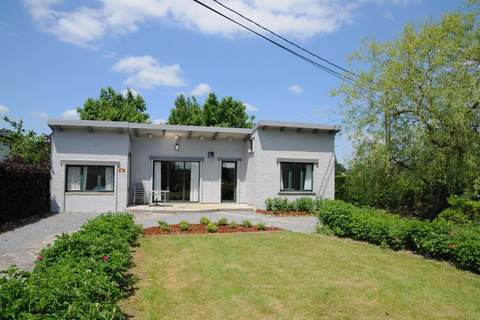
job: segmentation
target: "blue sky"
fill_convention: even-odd
[[[101,87],[111,86],[120,91],[129,87],[140,93],[145,99],[152,120],[161,121],[167,118],[176,96],[180,93],[196,95],[201,102],[208,91],[213,90],[220,96],[234,96],[248,105],[249,112],[255,114],[257,119],[280,120],[341,124],[341,115],[338,98],[330,97],[331,90],[339,86],[339,80],[254,36],[245,32],[189,0],[104,0],[93,1],[31,0],[24,1],[4,0],[0,2],[0,113],[16,119],[23,119],[27,128],[47,133],[46,118],[75,118],[74,108],[81,106],[87,97],[97,97]],[[345,66],[348,55],[360,47],[362,39],[371,38],[382,41],[394,38],[407,22],[420,23],[431,18],[436,19],[446,11],[462,8],[464,1],[441,0],[222,0],[227,4],[303,45],[324,57]],[[349,159],[352,149],[345,136],[340,135],[336,142],[337,154],[341,160]],[[211,0],[203,0],[207,4],[217,7]]]

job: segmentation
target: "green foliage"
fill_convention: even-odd
[[[198,125],[224,127],[249,128],[253,127],[254,116],[249,116],[246,112],[246,107],[242,102],[231,97],[225,97],[219,102],[215,94],[210,92],[202,108],[198,103],[194,97],[186,97],[180,94],[175,101],[175,107],[171,109],[168,124],[185,125]]]
[[[395,250],[404,249],[412,250],[429,257],[450,261],[462,268],[468,269],[480,274],[480,227],[473,225],[458,225],[442,221],[431,222],[402,217],[380,210],[364,207],[358,207],[341,201],[325,200],[320,203],[319,219],[321,223],[329,228],[337,236],[346,237],[391,248]]]
[[[166,222],[162,220],[159,220],[158,223],[159,227],[161,231],[165,231],[165,232],[170,230],[170,225]]]
[[[219,230],[218,229],[217,225],[213,223],[209,223],[207,226],[207,232],[211,233],[215,233]]]
[[[0,279],[0,319],[121,319],[126,318],[116,303],[121,299],[127,296],[128,291],[132,289],[133,279],[127,272],[131,264],[132,255],[130,251],[130,247],[141,232],[141,228],[135,225],[131,216],[126,214],[104,214],[88,222],[77,232],[70,235],[64,234],[53,243],[42,250],[32,272],[23,272],[13,268],[3,271],[3,275]]]
[[[441,221],[445,221],[454,223],[459,224],[465,224],[470,222],[470,221],[467,216],[466,216],[462,210],[454,208],[446,208],[437,216],[436,220]]]
[[[480,77],[480,33],[477,11],[472,6],[470,12],[454,12],[445,14],[439,22],[428,22],[417,28],[408,24],[397,39],[382,43],[367,41],[361,51],[352,54],[352,60],[368,66],[352,84],[346,83],[333,94],[343,96],[343,101],[346,127],[355,149],[355,156],[348,171],[345,188],[348,201],[366,205],[413,212],[423,215],[434,216],[447,206],[447,197],[452,194],[475,194],[480,168],[480,87],[477,82]]]
[[[313,213],[317,211],[318,204],[318,200],[308,197],[301,197],[291,201],[284,197],[275,197],[273,198],[267,198],[265,201],[266,210],[274,212],[290,211],[305,212]]]
[[[190,228],[190,223],[189,225],[188,221],[183,220],[179,222],[179,226],[181,231],[188,231]]]
[[[205,225],[207,225],[211,223],[210,219],[209,219],[206,217],[201,217],[200,222],[200,224]]]
[[[47,168],[50,166],[50,142],[48,136],[37,134],[33,131],[24,129],[22,120],[17,122],[5,116],[3,120],[9,124],[13,128],[4,136],[0,136],[0,143],[8,146],[10,150],[8,157],[11,160],[20,162],[34,167]]]
[[[252,222],[249,220],[243,220],[242,222],[242,226],[243,226],[248,228],[253,226]]]
[[[448,203],[452,206],[444,210],[440,213],[437,219],[456,223],[461,224],[469,223],[480,224],[480,201],[476,201],[465,197],[453,196],[448,197]]]
[[[99,99],[88,98],[84,104],[83,108],[76,108],[82,120],[123,121],[137,123],[149,123],[149,116],[146,110],[146,106],[145,102],[141,96],[133,92],[129,88],[126,94],[118,93],[110,87],[101,89]]]
[[[224,226],[228,225],[228,221],[227,218],[223,217],[219,219],[217,223],[220,226]]]
[[[257,230],[258,230],[262,231],[266,229],[266,227],[265,223],[261,223],[263,222],[259,223],[255,226]]]

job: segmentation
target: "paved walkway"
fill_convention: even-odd
[[[33,262],[41,248],[54,241],[56,235],[67,232],[72,232],[77,230],[88,220],[99,214],[73,213],[64,213],[51,216],[25,226],[0,234],[0,270],[7,268],[10,264],[15,264],[21,268],[30,269],[33,267]],[[218,220],[221,217],[225,217],[230,221],[234,221],[240,223],[244,220],[248,219],[254,224],[262,222],[269,226],[273,226],[296,232],[310,233],[315,231],[315,226],[317,221],[315,217],[276,217],[258,214],[251,211],[240,211],[236,212],[211,212],[170,214],[158,213],[139,213],[135,214],[136,223],[141,224],[146,227],[157,225],[158,220],[163,220],[170,224],[174,224],[179,222],[185,220],[191,223],[199,223],[200,218],[205,216],[214,221]]]

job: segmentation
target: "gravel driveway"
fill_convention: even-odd
[[[55,240],[55,236],[63,233],[76,231],[89,219],[96,217],[99,214],[75,213],[63,213],[48,217],[28,225],[0,234],[0,271],[15,263],[19,268],[30,269],[33,267],[33,262],[41,248]],[[276,217],[258,214],[250,211],[238,211],[234,212],[213,212],[170,214],[156,213],[152,214],[148,213],[141,213],[135,214],[136,223],[144,225],[145,227],[157,225],[157,220],[163,220],[170,224],[177,223],[183,219],[191,223],[199,223],[200,217],[205,216],[212,220],[217,220],[221,217],[225,217],[230,221],[234,221],[240,223],[244,220],[248,219],[254,224],[262,222],[269,226],[273,226],[296,232],[310,233],[315,231],[315,227],[317,220],[315,217]]]

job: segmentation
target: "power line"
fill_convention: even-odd
[[[213,1],[229,11],[234,13],[239,16],[252,23],[264,30],[277,37],[303,51],[319,59],[320,60],[325,62],[353,76],[358,77],[357,74],[342,67],[318,55],[286,38],[283,36],[276,33],[268,28],[253,20],[247,17],[239,12],[216,0],[211,0]]]
[[[317,62],[301,54],[296,52],[289,48],[267,37],[235,20],[202,2],[198,0],[193,0],[193,1],[215,13],[232,22],[251,32],[273,44],[285,50],[301,59],[330,74],[342,80],[347,82],[352,83],[352,79],[346,77],[340,73],[325,66],[324,66]]]

